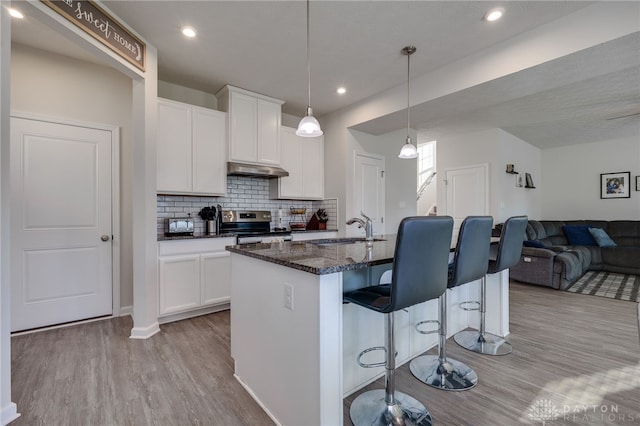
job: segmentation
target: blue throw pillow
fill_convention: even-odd
[[[566,225],[562,227],[562,228],[565,235],[570,245],[575,246],[598,246],[596,241],[589,231],[589,226],[575,225]]]
[[[617,245],[603,229],[599,228],[589,228],[589,231],[595,240],[599,247],[613,247]]]
[[[546,245],[537,240],[527,240],[523,241],[523,246],[525,247],[542,248],[546,248]]]

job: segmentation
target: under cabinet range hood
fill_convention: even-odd
[[[233,162],[227,162],[227,175],[244,176],[255,176],[271,178],[285,177],[289,176],[289,172],[279,167],[262,165],[249,164]]]

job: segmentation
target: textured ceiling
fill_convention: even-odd
[[[636,33],[498,79],[487,82],[423,104],[411,106],[412,126],[419,130],[419,140],[436,140],[444,137],[492,128],[501,128],[525,141],[542,148],[637,136],[640,144],[640,115],[616,119],[610,119],[640,112],[640,33]],[[389,128],[406,126],[406,109],[354,127],[358,130],[374,134],[386,133]]]
[[[336,1],[316,0],[311,2],[312,105],[318,117],[406,82],[406,58],[399,53],[404,45],[415,44],[419,50],[411,59],[412,79],[593,4],[579,1]],[[305,1],[104,1],[106,5],[159,50],[159,79],[215,94],[225,84],[232,84],[285,100],[284,111],[296,115],[304,115],[306,101]],[[637,110],[640,103],[638,75],[640,53],[637,34],[622,43],[597,48],[483,84],[412,108],[412,123],[423,135],[436,137],[490,127],[500,127],[533,144],[542,147],[577,143],[619,135],[640,135],[640,120],[636,117],[606,121],[605,117]],[[12,39],[17,42],[96,62],[101,62],[27,14],[29,18],[13,24]],[[379,133],[401,128],[407,124],[404,111],[361,125],[360,130]],[[487,10],[498,5],[506,7],[505,19],[493,24],[484,23],[482,17]],[[183,24],[197,28],[198,37],[192,41],[184,38],[178,33]],[[348,87],[347,95],[339,96],[334,91],[339,84]]]

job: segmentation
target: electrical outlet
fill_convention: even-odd
[[[285,284],[284,289],[284,307],[291,310],[294,310],[294,293],[293,286],[290,284]]]

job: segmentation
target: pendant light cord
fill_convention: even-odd
[[[310,11],[309,13],[310,5],[310,0],[307,0],[306,9],[307,7],[307,41],[306,39],[307,47],[307,60],[308,82],[308,107],[307,114],[310,115],[309,109],[311,108],[311,104],[310,100],[311,96],[311,82],[310,59]]]
[[[410,59],[411,53],[410,53],[406,55],[408,59],[407,76],[407,137],[411,136],[410,135]]]

